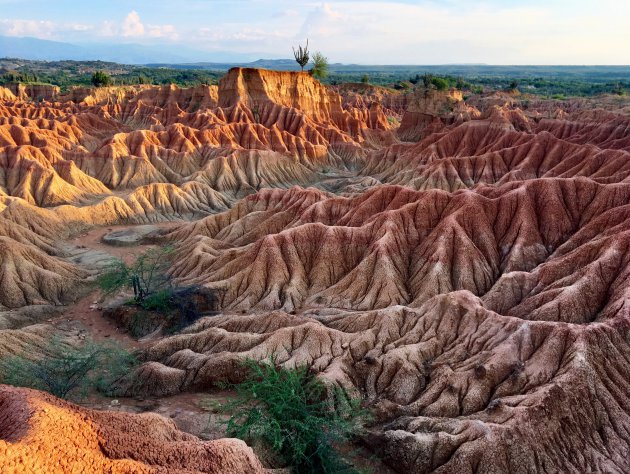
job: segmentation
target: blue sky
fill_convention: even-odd
[[[496,0],[372,1],[352,0],[324,2],[289,0],[140,0],[134,1],[0,0],[0,35],[25,36],[75,43],[128,43],[181,45],[207,52],[230,51],[270,58],[291,57],[291,46],[308,37],[313,50],[320,50],[334,62],[384,64],[431,64],[464,63],[519,64],[630,64],[630,0]]]

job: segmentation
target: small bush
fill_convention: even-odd
[[[429,88],[433,81],[434,77],[432,74],[426,73],[421,77],[424,86],[425,88]]]
[[[172,302],[173,290],[172,288],[162,290],[158,291],[144,298],[142,305],[144,309],[152,311],[164,312],[170,310],[173,306]]]
[[[109,265],[103,273],[99,276],[97,281],[100,288],[106,295],[110,295],[124,288],[130,283],[131,273],[131,269],[121,260],[116,260]]]
[[[431,80],[431,84],[436,87],[437,90],[444,90],[448,89],[449,85],[448,81],[442,78],[437,77],[433,77]]]
[[[357,472],[342,459],[336,448],[338,444],[349,439],[362,425],[366,414],[360,407],[360,400],[350,398],[340,387],[328,388],[305,367],[294,369],[277,368],[273,362],[261,364],[248,360],[245,364],[249,374],[245,381],[236,386],[237,398],[224,407],[225,412],[233,414],[227,423],[227,434],[251,442],[258,441],[275,452],[297,473],[352,473]]]
[[[100,87],[107,86],[111,85],[112,83],[111,77],[106,73],[102,71],[97,71],[92,74],[91,80],[92,84],[96,87]]]
[[[313,66],[310,72],[314,77],[318,79],[322,79],[328,76],[329,72],[329,63],[327,58],[323,54],[319,52],[315,52],[312,59]]]
[[[135,358],[128,352],[114,345],[107,345],[90,342],[78,347],[65,344],[57,338],[53,338],[43,351],[47,356],[40,358],[35,358],[26,350],[20,354],[5,358],[0,361],[0,379],[4,383],[16,386],[27,387],[45,391],[63,399],[83,397],[90,388],[94,387],[104,393],[108,394],[112,383],[127,373],[136,362]]]
[[[170,309],[169,300],[173,290],[171,280],[168,271],[173,250],[171,246],[161,248],[151,249],[140,255],[130,267],[122,261],[115,261],[100,275],[97,281],[99,286],[105,295],[110,295],[127,288],[133,290],[135,303],[146,309],[155,309],[165,310]]]

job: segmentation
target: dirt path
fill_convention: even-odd
[[[106,340],[118,342],[124,349],[131,350],[141,348],[144,344],[131,337],[113,321],[104,317],[100,305],[101,293],[99,289],[94,289],[74,303],[68,306],[66,311],[58,317],[51,320],[52,324],[56,325],[70,321],[79,321],[96,341],[102,342]],[[117,226],[100,227],[79,235],[67,243],[78,248],[97,251],[122,260],[126,263],[132,263],[136,257],[147,250],[157,246],[152,244],[141,244],[126,246],[115,246],[102,243],[103,236],[113,231],[133,229],[140,226],[130,225],[115,225]],[[153,225],[157,229],[166,229],[176,227],[178,223],[168,222]]]
[[[102,227],[96,228],[88,232],[75,237],[68,242],[77,246],[108,253],[117,258],[121,259],[127,263],[132,263],[135,257],[148,249],[157,247],[152,244],[140,244],[128,246],[115,246],[103,243],[102,239],[104,235],[117,230],[121,231],[141,227],[141,225],[113,225],[115,226]],[[180,223],[166,222],[162,223],[152,224],[152,226],[158,229],[169,229],[180,225]]]

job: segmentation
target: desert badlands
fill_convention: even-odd
[[[534,99],[506,92],[469,95],[419,87],[408,93],[368,85],[324,86],[307,73],[233,68],[216,85],[187,88],[147,85],[74,89],[69,92],[0,89],[0,356],[44,354],[52,337],[71,345],[87,339],[114,339],[136,353],[141,363],[114,383],[114,401],[90,398],[91,406],[80,406],[34,390],[0,384],[0,458],[3,472],[72,472],[257,473],[275,468],[242,441],[217,436],[203,438],[193,420],[208,415],[185,413],[195,395],[219,393],[224,383],[239,383],[244,359],[274,360],[285,368],[307,365],[318,377],[360,398],[373,417],[357,438],[364,456],[374,455],[380,464],[373,472],[435,473],[630,472],[630,199],[630,100],[611,97],[566,100]],[[178,285],[215,291],[217,310],[175,331],[158,330],[135,338],[110,300],[94,288],[94,281],[113,256],[131,260],[146,248],[172,247],[173,257],[168,273]],[[141,236],[125,247],[111,245],[100,238],[112,233]],[[138,404],[157,400],[139,413]]]

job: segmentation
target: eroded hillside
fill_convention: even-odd
[[[421,89],[405,94],[363,85],[326,88],[307,74],[234,68],[217,85],[186,89],[148,86],[79,90],[38,103],[0,88],[0,354],[12,354],[24,347],[40,351],[55,329],[45,320],[54,312],[65,312],[99,268],[97,258],[68,242],[85,231],[106,226],[174,222],[151,235],[151,242],[173,246],[175,257],[170,273],[180,285],[198,285],[218,291],[221,314],[202,318],[174,335],[160,335],[139,347],[143,364],[115,387],[120,396],[161,397],[187,392],[207,392],[224,381],[238,382],[242,360],[273,358],[288,367],[306,364],[322,377],[363,397],[377,417],[362,441],[399,472],[626,472],[630,442],[630,390],[625,375],[630,357],[630,120],[628,104],[605,98],[588,101],[537,101],[502,93],[464,98],[460,93]],[[7,387],[0,395],[6,401],[71,413],[79,409]],[[40,434],[16,443],[0,418],[0,448],[13,456],[38,446]],[[82,417],[109,434],[117,437],[119,421],[91,413]],[[181,433],[168,436],[184,452],[211,449]],[[52,421],[32,407],[30,430]],[[243,447],[228,443],[242,462],[258,463]],[[108,456],[84,447],[92,462],[109,463]],[[170,465],[131,456],[139,462],[168,470]]]

